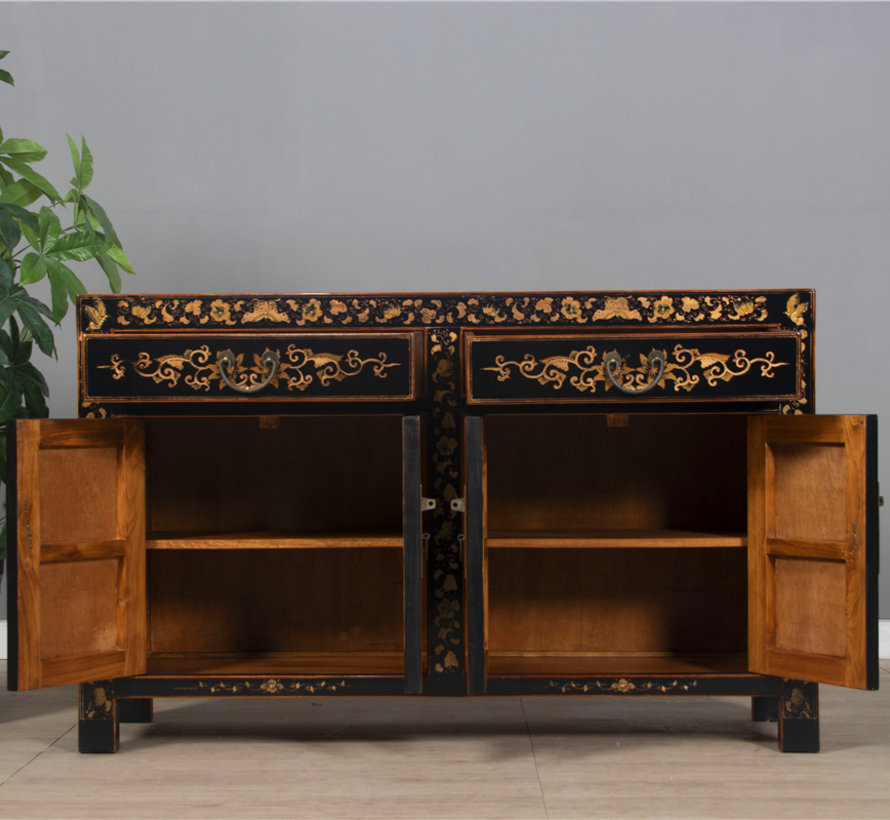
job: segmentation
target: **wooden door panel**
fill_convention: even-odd
[[[10,602],[10,665],[9,686],[13,689],[26,689],[137,674],[145,670],[146,647],[144,434],[141,422],[113,420],[29,420],[16,422],[13,430],[14,498],[14,523],[10,528]]]
[[[876,419],[864,416],[816,416],[774,417],[762,416],[749,418],[749,661],[752,671],[858,688],[877,687],[876,607],[877,503],[876,450]]]

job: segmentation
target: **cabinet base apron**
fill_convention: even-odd
[[[118,749],[120,723],[151,723],[153,697],[248,697],[403,696],[406,683],[402,677],[324,678],[318,677],[218,676],[210,678],[135,677],[82,684],[80,690],[79,751],[89,753],[111,753]],[[487,680],[486,696],[598,696],[640,697],[665,695],[678,696],[751,696],[752,720],[778,722],[778,748],[784,752],[819,752],[818,684],[765,676],[742,676],[648,677],[542,678],[494,677]]]

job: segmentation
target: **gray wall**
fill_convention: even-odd
[[[885,373],[890,340],[888,264],[890,253],[890,6],[884,4],[366,4],[0,3],[0,47],[14,51],[3,63],[18,78],[16,90],[0,89],[5,136],[29,136],[51,149],[45,172],[61,185],[70,175],[64,134],[86,135],[97,161],[93,195],[109,208],[139,275],[125,283],[128,291],[281,291],[815,287],[818,291],[818,407],[821,412],[879,412],[890,422],[890,394]],[[47,363],[54,415],[75,416],[73,327],[62,328],[59,363]],[[884,575],[883,616],[890,617],[890,575]],[[89,287],[104,290],[98,269],[84,273]],[[887,447],[880,466],[890,475]]]

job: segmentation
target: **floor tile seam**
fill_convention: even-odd
[[[550,820],[550,816],[543,784],[540,773],[537,759],[533,735],[528,720],[524,705],[524,698],[520,697],[519,700],[521,712],[525,725],[532,755],[532,760],[541,796],[542,804],[546,819]]]
[[[31,757],[30,759],[19,767],[10,775],[0,782],[0,788],[2,788],[13,779],[21,772],[32,764],[40,757],[59,743],[62,739],[73,731],[77,727],[77,723],[73,723],[50,743]]]

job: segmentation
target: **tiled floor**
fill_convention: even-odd
[[[584,817],[683,818],[890,818],[890,662],[882,662],[882,691],[869,693],[821,687],[822,751],[817,755],[783,755],[776,750],[776,725],[751,723],[746,698],[438,699],[157,700],[155,723],[123,725],[121,751],[114,755],[77,754],[75,693],[72,688],[29,693],[0,693],[0,817],[31,818],[580,818]]]

